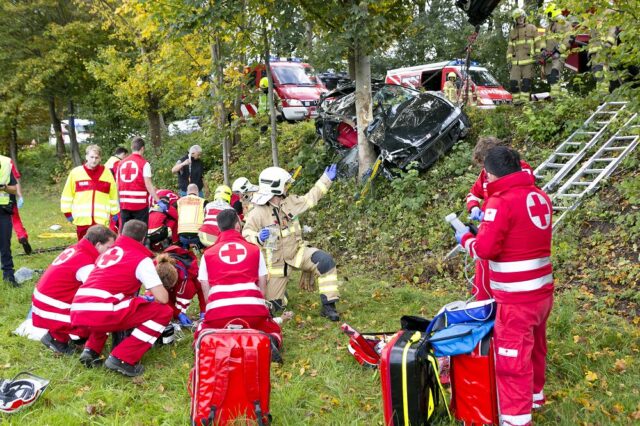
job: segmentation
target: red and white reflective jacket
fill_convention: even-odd
[[[199,231],[211,235],[218,236],[220,232],[218,226],[217,219],[217,215],[222,211],[226,209],[234,209],[228,203],[219,200],[215,200],[215,201],[208,203],[205,208],[203,225],[200,227]]]
[[[260,255],[259,247],[246,241],[238,231],[228,230],[220,233],[217,242],[207,250],[203,255],[210,287],[205,317],[205,322],[228,318],[232,319],[238,317],[269,317],[269,313],[262,293],[258,286]]]
[[[487,185],[487,189],[489,197],[485,204],[484,217],[476,237],[469,232],[462,237],[461,243],[472,257],[489,260],[490,286],[498,303],[523,303],[537,301],[553,293],[553,277],[550,257],[552,236],[552,205],[548,195],[533,184],[529,173],[521,171],[503,177]]]
[[[473,207],[481,207],[480,204],[482,200],[488,199],[487,188],[488,183],[485,169],[483,167],[476,181],[469,192],[466,197],[466,203],[467,211],[470,212]],[[520,161],[522,170],[530,174],[533,183],[535,183],[535,178],[533,174],[533,170],[531,166],[523,160]]]
[[[33,305],[33,313],[40,318],[70,323],[69,310],[73,299],[79,287],[93,269],[95,261],[99,253],[90,241],[84,238],[76,244],[69,247],[57,256],[41,277],[35,289],[32,297]]]
[[[186,313],[191,303],[193,296],[197,293],[200,304],[200,312],[205,312],[206,308],[206,304],[201,286],[197,278],[199,269],[197,256],[191,251],[173,244],[162,252],[169,254],[176,262],[175,268],[178,273],[178,280],[175,286],[169,292],[169,301],[168,305],[172,307],[174,312],[174,317],[177,317],[179,313]]]
[[[139,153],[134,153],[122,160],[117,169],[117,178],[118,192],[120,203],[120,208],[126,210],[139,210],[148,208],[148,202],[147,198],[149,194],[144,181],[144,169],[147,162]]]
[[[133,302],[138,300],[137,297],[142,281],[148,289],[156,285],[162,285],[151,259],[154,255],[140,243],[129,237],[122,235],[116,240],[115,245],[106,251],[97,258],[94,269],[82,286],[78,289],[71,306],[72,321],[74,325],[89,325],[117,319],[125,316]],[[76,320],[77,314],[85,317],[81,322]],[[86,317],[92,317],[88,321]]]

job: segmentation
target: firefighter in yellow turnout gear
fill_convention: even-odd
[[[444,85],[443,90],[445,97],[450,101],[456,105],[458,101],[458,88],[456,84],[457,77],[455,72],[449,72],[447,75],[447,80]]]
[[[510,76],[510,90],[513,96],[514,103],[529,102],[532,85],[533,72],[537,48],[539,44],[538,30],[535,25],[526,22],[526,16],[524,10],[517,8],[512,13],[512,17],[514,21],[514,27],[510,30],[507,51],[507,63],[511,65]]]
[[[549,23],[541,50],[542,55],[545,59],[544,68],[544,72],[547,82],[550,86],[550,94],[552,98],[556,98],[562,95],[561,86],[561,75],[568,52],[571,46],[570,35],[571,28],[562,12],[552,3],[547,6],[544,11]]]
[[[318,278],[318,286],[322,304],[321,315],[333,321],[340,320],[335,305],[339,298],[337,271],[335,261],[329,253],[310,246],[302,239],[302,227],[299,220],[299,215],[316,206],[321,197],[327,193],[336,175],[336,166],[331,164],[309,192],[302,196],[287,193],[287,185],[292,181],[292,177],[286,170],[276,167],[270,167],[262,171],[259,177],[259,188],[252,200],[254,207],[247,215],[243,235],[247,241],[263,246],[269,277],[265,296],[274,310],[283,309],[286,304],[285,291],[288,280],[287,267],[291,267],[315,274]]]

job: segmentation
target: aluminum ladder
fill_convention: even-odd
[[[626,156],[636,148],[640,141],[640,121],[637,113],[631,116],[620,129],[603,144],[558,190],[555,194],[551,194],[554,212],[561,215],[554,220],[553,226],[554,230],[567,214],[578,207],[586,196],[593,194],[598,188],[600,182],[610,176]]]
[[[586,120],[580,128],[572,133],[565,141],[561,143],[549,157],[534,170],[534,175],[538,181],[543,181],[549,172],[553,172],[551,178],[542,186],[542,190],[549,193],[562,184],[564,179],[584,157],[586,153],[600,141],[611,123],[617,119],[619,115],[627,106],[627,102],[605,102]]]

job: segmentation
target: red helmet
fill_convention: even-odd
[[[49,384],[49,380],[34,375],[27,372],[20,372],[11,380],[0,380],[0,411],[6,413],[12,413],[17,411],[24,407],[33,404],[46,388]]]

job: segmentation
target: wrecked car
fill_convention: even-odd
[[[467,134],[470,126],[469,120],[462,110],[435,92],[423,92],[397,85],[379,83],[372,86],[373,119],[365,131],[367,138],[374,146],[377,153],[383,160],[383,167],[388,170],[395,168],[406,169],[412,162],[419,171],[426,169],[451,148],[456,142]],[[343,175],[352,175],[357,168],[357,141],[355,95],[355,85],[350,85],[332,91],[321,98],[316,119],[316,131],[330,147],[343,157],[340,167]]]

